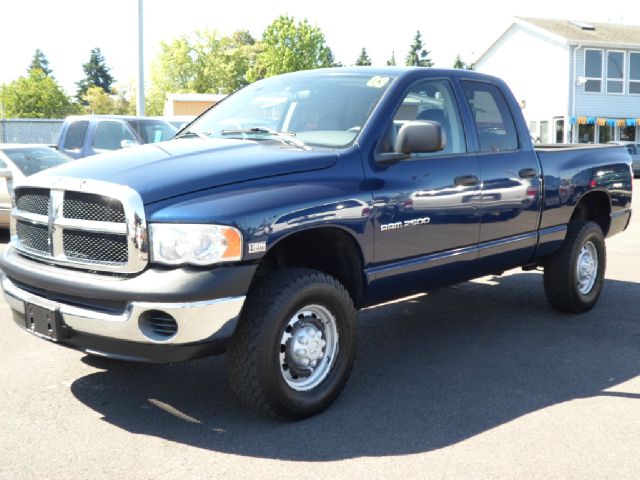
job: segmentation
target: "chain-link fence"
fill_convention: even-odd
[[[60,119],[0,119],[0,143],[29,143],[56,144],[64,120]]]

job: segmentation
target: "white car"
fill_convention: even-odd
[[[46,169],[73,160],[49,145],[33,144],[0,144],[0,228],[7,228],[9,224],[9,216],[11,208],[11,194],[13,182],[20,179]]]

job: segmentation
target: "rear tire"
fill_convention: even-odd
[[[335,278],[311,269],[296,268],[279,271],[265,277],[252,290],[233,338],[227,351],[227,365],[233,390],[241,400],[254,410],[272,417],[298,419],[315,415],[329,406],[341,392],[350,374],[355,356],[356,344],[355,310],[348,292]]]
[[[560,251],[546,261],[544,267],[544,288],[547,299],[552,306],[560,311],[570,313],[580,313],[590,310],[596,303],[602,290],[606,265],[606,250],[604,236],[599,225],[590,221],[571,221],[568,226],[567,236]]]

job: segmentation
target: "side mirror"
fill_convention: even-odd
[[[7,180],[11,180],[13,177],[13,175],[10,169],[6,168],[0,168],[0,178],[3,178]]]
[[[125,139],[126,140],[122,140],[120,144],[121,148],[126,149],[124,148],[129,148],[137,146],[139,146],[139,143],[133,140]]]
[[[427,153],[443,150],[446,146],[446,136],[440,123],[432,121],[418,120],[405,123],[400,129],[397,135],[391,133],[385,137],[385,143],[382,149],[383,151],[376,154],[375,159],[376,163],[383,165],[396,163],[400,161],[411,160],[411,153]],[[390,153],[388,149],[394,149]]]
[[[407,154],[416,153],[428,153],[443,150],[446,146],[446,137],[441,125],[437,122],[422,120],[415,120],[407,123],[403,125],[398,133],[394,149],[395,153],[403,153]]]

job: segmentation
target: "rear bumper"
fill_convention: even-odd
[[[630,222],[632,211],[631,209],[625,209],[611,214],[609,231],[607,237],[610,237],[619,233],[625,230],[628,226]]]

